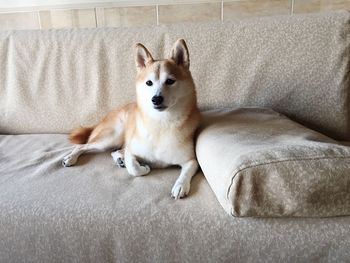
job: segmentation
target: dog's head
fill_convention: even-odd
[[[141,110],[149,114],[154,115],[165,112],[178,111],[182,109],[190,107],[196,104],[196,96],[194,83],[189,69],[190,63],[188,50],[185,41],[182,39],[178,39],[175,43],[171,51],[169,58],[161,60],[155,60],[147,49],[143,45],[139,43],[135,45],[135,61],[137,69],[136,85],[137,99],[137,103]]]

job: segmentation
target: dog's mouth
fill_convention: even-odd
[[[159,111],[164,111],[167,107],[168,106],[160,105],[155,105],[154,108],[155,109]]]

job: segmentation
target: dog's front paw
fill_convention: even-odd
[[[136,177],[141,176],[143,176],[149,173],[150,173],[151,169],[148,165],[140,165],[138,168],[128,173],[131,175]]]
[[[65,156],[62,161],[62,165],[65,167],[69,167],[75,165],[77,161],[77,157],[73,156],[75,155],[68,154],[70,155]]]
[[[185,182],[177,180],[174,185],[171,192],[171,196],[176,200],[183,197],[187,196],[190,190],[190,182]]]

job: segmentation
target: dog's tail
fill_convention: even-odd
[[[69,139],[70,141],[75,144],[84,144],[88,141],[91,134],[94,129],[93,127],[82,127],[74,129],[71,133],[70,132]]]

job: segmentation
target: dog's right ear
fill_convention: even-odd
[[[145,46],[144,48],[144,46],[140,43],[136,43],[138,44],[135,44],[135,63],[138,71],[142,70],[147,64],[152,62],[154,61],[152,56]]]

